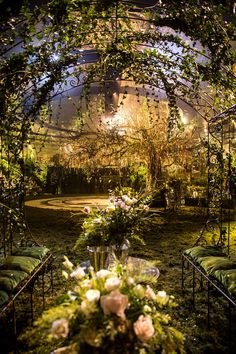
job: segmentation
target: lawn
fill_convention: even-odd
[[[151,223],[144,228],[143,233],[146,245],[142,246],[136,244],[131,247],[130,255],[156,261],[160,272],[160,276],[156,285],[158,290],[164,290],[169,294],[173,295],[179,306],[173,312],[174,325],[186,335],[186,353],[234,353],[235,337],[229,342],[227,305],[220,298],[212,298],[211,325],[210,329],[207,328],[206,313],[206,292],[197,294],[197,306],[194,312],[191,306],[191,293],[187,291],[183,294],[181,287],[181,253],[194,243],[206,219],[205,213],[203,209],[183,207],[175,213],[162,210],[155,210]],[[48,246],[52,251],[55,257],[54,266],[54,295],[47,296],[47,307],[54,303],[55,297],[62,292],[66,291],[65,282],[61,275],[62,269],[63,255],[67,255],[74,264],[78,264],[88,258],[85,248],[75,252],[73,248],[80,231],[82,218],[82,214],[74,215],[70,210],[53,210],[42,208],[26,207],[26,214],[28,231],[38,243]],[[232,258],[236,259],[236,221],[231,221],[231,237],[230,246]],[[20,352],[33,353],[21,341],[20,346]],[[233,326],[236,321],[233,317]]]

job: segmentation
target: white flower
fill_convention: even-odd
[[[129,286],[133,286],[135,283],[134,279],[132,277],[128,277],[127,279],[127,283]]]
[[[111,291],[117,289],[120,285],[120,279],[117,277],[113,277],[106,279],[105,285],[104,286],[107,291]]]
[[[125,205],[125,203],[120,199],[116,201],[114,205],[116,206],[114,207],[121,207],[121,205]]]
[[[100,291],[95,289],[92,289],[88,290],[85,294],[86,297],[89,302],[95,302],[99,300],[100,296]]]
[[[98,224],[96,223],[101,223],[102,221],[102,219],[98,217],[99,218],[94,218],[93,221],[93,223]]]
[[[129,211],[131,207],[132,206],[128,206],[125,202],[123,202],[120,204],[120,208],[121,208],[126,211]]]
[[[62,276],[66,279],[70,278],[69,277],[69,275],[66,271],[62,270]]]
[[[84,269],[81,267],[79,267],[73,271],[70,275],[71,277],[77,279],[77,280],[81,280],[85,275]]]
[[[146,341],[150,340],[153,336],[155,332],[152,322],[152,318],[149,316],[140,315],[138,319],[133,325],[135,334],[136,334],[138,338],[142,341]]]
[[[115,209],[115,205],[110,205],[106,208],[106,212],[109,213],[110,211],[114,211]]]
[[[67,293],[71,300],[74,301],[78,298],[77,297],[73,292],[69,290]]]
[[[145,312],[148,312],[146,313],[151,312],[152,312],[152,310],[150,306],[146,305],[144,305],[144,308],[143,308]]]
[[[134,287],[134,292],[137,297],[142,299],[143,298],[145,297],[145,290],[143,286],[139,284]]]
[[[121,197],[122,201],[126,202],[125,203],[130,201],[130,199],[127,195],[124,195]]]
[[[82,288],[86,288],[90,289],[92,286],[92,281],[90,279],[87,279],[83,280],[80,284],[80,285]]]
[[[67,256],[64,256],[65,262],[64,260],[63,264],[65,267],[66,268],[70,270],[72,270],[74,266],[72,262],[70,262]]]
[[[63,318],[57,320],[52,323],[51,332],[52,336],[57,339],[63,337],[61,338],[65,338],[68,336],[69,330],[69,324],[67,319]]]
[[[132,198],[131,201],[132,204],[134,204],[138,201],[137,200],[136,198]]]
[[[156,301],[161,305],[166,305],[168,303],[169,299],[169,295],[167,295],[165,291],[158,291],[156,297]]]
[[[113,274],[112,273],[112,272],[109,271],[105,269],[103,269],[99,270],[96,274],[96,278],[105,278]]]

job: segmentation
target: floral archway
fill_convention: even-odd
[[[50,124],[53,114],[52,106],[53,98],[64,92],[69,93],[72,87],[83,87],[79,97],[88,99],[92,83],[98,82],[101,90],[106,90],[106,83],[129,80],[142,87],[152,86],[166,98],[169,107],[168,130],[170,135],[175,132],[179,121],[179,106],[182,101],[192,108],[207,121],[210,117],[231,106],[234,100],[235,75],[234,71],[235,57],[231,44],[234,33],[233,15],[229,8],[206,1],[199,7],[197,2],[185,2],[181,5],[168,1],[157,1],[149,3],[130,1],[74,1],[70,0],[60,1],[54,0],[40,6],[22,6],[16,15],[12,16],[7,14],[2,16],[0,77],[1,83],[0,95],[1,99],[1,177],[2,185],[1,200],[3,210],[6,214],[4,230],[8,230],[7,224],[18,226],[23,225],[23,204],[26,187],[24,181],[25,168],[24,163],[24,149],[32,140],[32,128],[35,122],[43,125]],[[14,217],[9,217],[9,212],[13,207]],[[159,101],[158,95],[154,100]]]

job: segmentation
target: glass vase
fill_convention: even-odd
[[[130,243],[127,239],[121,244],[115,244],[111,246],[111,253],[113,260],[113,261],[117,261],[124,265],[127,263],[128,259],[129,251],[130,247]]]
[[[110,248],[106,246],[88,246],[87,248],[89,255],[89,257],[90,265],[94,268],[95,272],[96,272],[102,269],[106,269],[108,266],[108,261],[110,250]]]

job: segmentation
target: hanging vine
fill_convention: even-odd
[[[196,1],[162,1],[150,9],[141,8],[137,9],[135,2],[108,0],[97,1],[79,0],[51,0],[39,6],[30,6],[26,1],[19,5],[16,12],[12,14],[5,12],[1,14],[0,49],[1,58],[0,65],[1,159],[6,161],[9,167],[8,172],[1,166],[1,173],[6,181],[6,185],[12,184],[19,185],[18,196],[21,206],[23,193],[23,154],[24,146],[30,139],[33,124],[39,120],[41,112],[57,91],[69,90],[71,78],[76,78],[77,84],[84,87],[83,96],[88,97],[93,82],[97,81],[103,83],[107,80],[129,80],[138,85],[150,85],[165,93],[169,106],[169,132],[170,136],[179,124],[178,100],[187,103],[207,119],[207,114],[219,111],[232,105],[234,99],[235,75],[232,69],[236,56],[231,47],[230,43],[234,35],[234,26],[223,19],[227,10],[223,5],[215,5],[210,1],[204,1],[199,8]],[[86,53],[92,49],[97,59],[91,64],[86,64]],[[212,88],[210,93],[205,89],[208,84]],[[14,174],[11,170],[13,165],[18,172]]]

